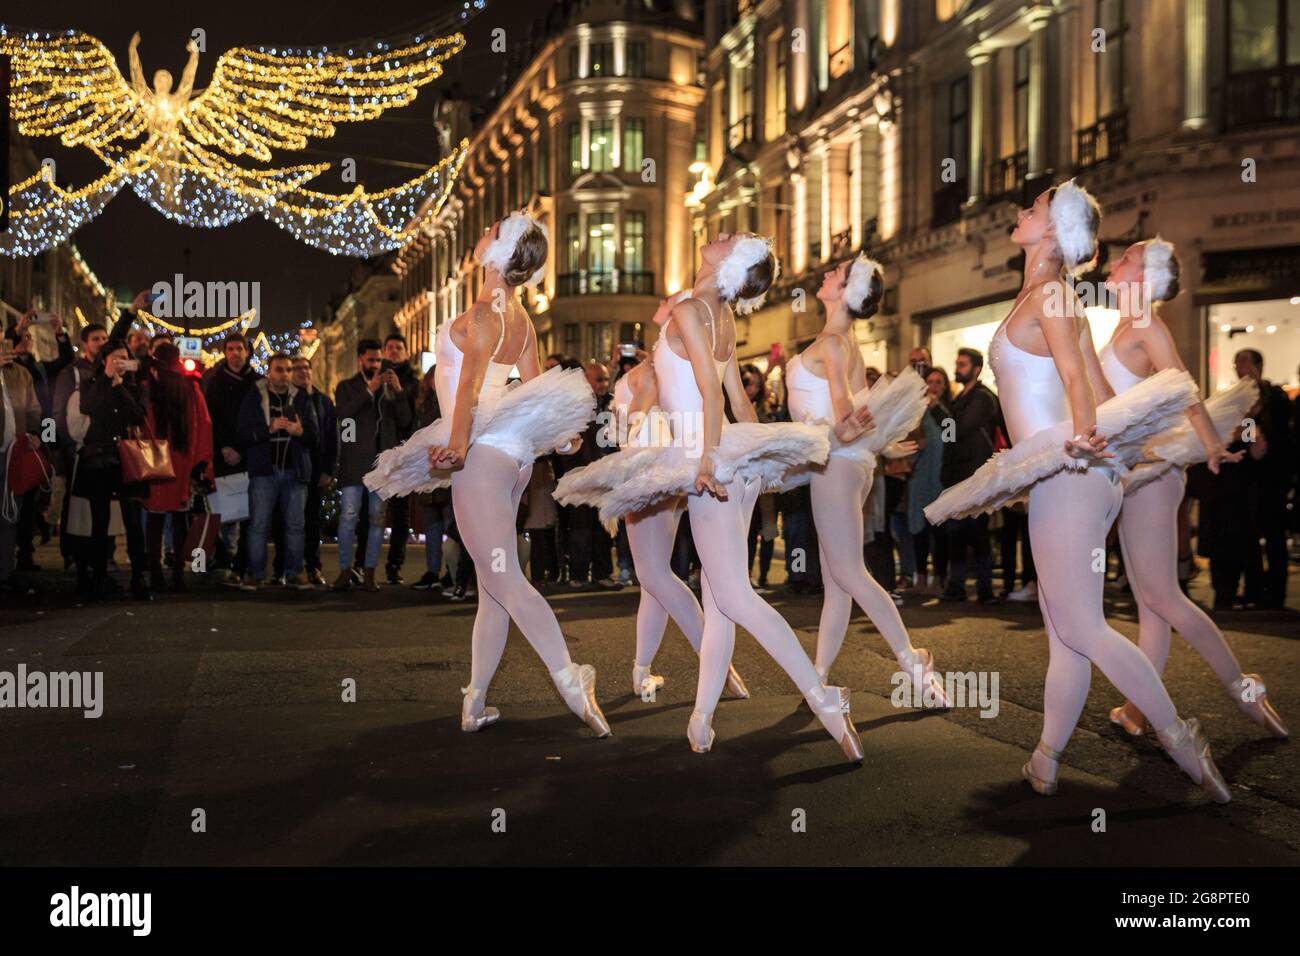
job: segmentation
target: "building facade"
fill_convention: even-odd
[[[521,293],[535,321],[541,353],[562,352],[580,360],[607,360],[619,342],[653,340],[649,319],[661,298],[685,287],[691,278],[691,220],[682,198],[690,187],[698,111],[705,92],[699,81],[704,46],[694,3],[649,4],[636,0],[578,0],[553,16],[486,117],[470,126],[469,109],[452,106],[440,111],[448,142],[467,134],[471,141],[455,192],[420,236],[399,252],[394,269],[401,282],[401,305],[395,320],[416,351],[432,352],[436,328],[468,308],[481,287],[482,273],[471,254],[484,229],[513,210],[526,209],[547,226],[552,249],[542,286]]]
[[[359,369],[356,352],[357,343],[364,339],[382,340],[400,327],[396,319],[401,303],[401,284],[392,270],[393,258],[389,255],[371,263],[359,265],[352,275],[348,290],[332,304],[331,318],[315,329],[319,345],[312,351],[313,374],[316,385],[332,396],[341,382],[357,374]]]
[[[881,313],[855,330],[867,364],[896,370],[914,345],[929,345],[937,363],[950,369],[958,347],[984,348],[1020,286],[1018,251],[1008,240],[1019,206],[1053,183],[1075,175],[1103,204],[1103,258],[1113,262],[1130,242],[1160,234],[1178,245],[1185,292],[1164,310],[1188,366],[1207,389],[1231,383],[1234,351],[1254,347],[1265,355],[1267,376],[1296,384],[1300,350],[1300,6],[1291,0],[735,0],[706,7],[706,98],[700,109],[701,147],[689,196],[695,248],[720,232],[751,229],[774,236],[786,271],[765,308],[741,320],[739,357],[763,365],[773,342],[797,349],[817,332],[822,320],[812,293],[823,272],[862,249],[885,263],[887,292]],[[1118,315],[1094,295],[1094,337],[1107,338]],[[1086,300],[1104,273],[1105,262],[1081,288]]]

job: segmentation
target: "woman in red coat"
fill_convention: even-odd
[[[173,590],[184,590],[183,570],[188,557],[184,553],[184,544],[188,533],[192,480],[212,477],[213,440],[211,419],[199,382],[184,373],[177,347],[169,343],[161,343],[154,352],[150,374],[144,436],[168,440],[175,478],[150,483],[145,505],[147,512],[147,543],[151,572],[151,588],[156,591],[165,589],[165,580],[162,567],[162,540],[167,513],[172,517],[172,544],[177,558],[173,572]]]

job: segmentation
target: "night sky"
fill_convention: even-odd
[[[136,29],[142,33],[140,54],[146,78],[163,67],[179,78],[186,59],[185,44],[195,26],[207,31],[207,48],[199,63],[195,89],[205,87],[220,53],[237,45],[344,46],[351,40],[400,35],[461,6],[439,0],[385,0],[379,3],[226,0],[216,4],[147,3],[130,0],[63,0],[51,4],[7,2],[3,22],[12,29],[77,29],[95,36],[114,53],[123,76],[129,77],[128,44]],[[219,230],[194,229],[175,224],[138,199],[129,187],[122,190],[96,219],[74,235],[74,241],[99,277],[123,299],[179,272],[197,281],[260,281],[263,325],[270,330],[292,328],[308,317],[320,317],[330,296],[342,290],[360,260],[333,256],[298,242],[290,234],[258,216]],[[494,0],[466,27],[467,48],[447,63],[443,77],[423,89],[412,104],[366,123],[340,125],[333,139],[312,141],[306,151],[272,153],[274,165],[329,161],[336,165],[307,186],[324,192],[351,190],[338,179],[337,161],[346,155],[357,158],[358,181],[370,188],[386,188],[413,177],[437,159],[432,114],[439,93],[489,89],[502,71],[504,57],[489,50],[491,29],[505,25],[508,39],[546,9],[545,0]],[[63,148],[55,138],[29,141],[39,156],[56,158],[60,184],[80,185],[102,174],[104,166],[88,151]]]

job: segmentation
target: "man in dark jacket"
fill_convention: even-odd
[[[284,566],[286,586],[305,591],[312,586],[303,571],[304,521],[308,485],[312,474],[312,450],[320,436],[316,416],[308,394],[291,384],[291,360],[285,353],[277,353],[268,359],[268,377],[257,380],[245,396],[239,412],[237,438],[244,451],[249,473],[250,527],[248,550],[248,570],[240,589],[256,592],[266,572],[268,533],[277,510],[284,523],[286,550]]]
[[[956,381],[964,387],[950,405],[951,416],[944,424],[944,446],[941,482],[946,489],[970,477],[993,454],[995,434],[1001,418],[1000,405],[995,393],[978,380],[984,364],[980,351],[970,348],[961,348],[954,364]],[[949,601],[966,601],[967,551],[974,553],[977,596],[980,604],[997,604],[992,587],[992,553],[988,528],[989,516],[984,514],[973,517],[949,520],[944,526],[950,542],[948,583],[941,599]]]
[[[419,392],[420,376],[411,365],[406,338],[398,333],[391,333],[386,337],[383,347],[384,367],[391,367],[396,375],[401,389],[400,396],[410,406],[410,424],[403,431],[400,440],[405,441],[415,429],[415,405]],[[392,498],[388,503],[391,528],[390,544],[386,564],[386,578],[389,584],[400,585],[404,583],[401,573],[405,558],[410,529],[410,510],[413,496]],[[364,514],[361,522],[367,522]]]
[[[383,503],[378,494],[367,490],[362,481],[378,454],[399,444],[409,432],[412,422],[412,409],[400,379],[393,369],[383,369],[382,346],[375,339],[362,339],[357,346],[359,373],[339,385],[334,396],[340,436],[337,476],[342,498],[338,538],[340,574],[332,586],[334,590],[345,590],[352,585],[350,570],[355,549],[357,524],[364,500],[369,522],[364,558],[364,588],[369,591],[377,590],[375,576],[383,533]]]
[[[238,433],[240,411],[246,396],[260,378],[248,363],[249,353],[242,334],[232,333],[223,342],[224,359],[214,367],[206,382],[204,394],[212,421],[215,476],[219,478],[248,470]],[[221,536],[223,552],[218,564],[226,568],[226,584],[239,586],[239,576],[243,569],[240,522],[227,522],[222,525]]]
[[[325,587],[320,557],[322,497],[332,482],[337,468],[338,446],[338,431],[334,404],[326,394],[314,386],[312,365],[306,357],[296,356],[292,364],[292,381],[294,386],[307,394],[318,424],[318,439],[312,450],[312,475],[308,484],[304,528],[304,570],[313,586]],[[276,565],[282,571],[283,562],[281,549],[277,546]]]

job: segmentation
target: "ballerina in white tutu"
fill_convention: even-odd
[[[977,502],[976,511],[997,506],[1028,492],[1030,536],[1038,578],[1039,601],[1049,642],[1042,737],[1021,773],[1037,793],[1055,793],[1060,760],[1086,701],[1093,664],[1150,718],[1168,755],[1219,803],[1231,799],[1198,721],[1180,719],[1155,667],[1138,648],[1106,624],[1103,608],[1105,538],[1124,498],[1115,452],[1174,424],[1195,399],[1195,388],[1185,371],[1166,370],[1098,408],[1092,383],[1102,377],[1083,308],[1063,275],[1083,271],[1095,257],[1101,210],[1087,192],[1071,181],[1043,192],[1019,217],[1011,239],[1026,252],[1024,284],[1011,311],[995,333],[988,352],[1013,446],[925,509],[934,524]]]
[[[1241,460],[1243,452],[1229,453],[1225,446],[1259,393],[1252,379],[1243,378],[1230,388],[1188,408],[1186,423],[1152,439],[1146,447],[1148,462],[1137,467],[1128,482],[1118,526],[1126,573],[1139,611],[1139,647],[1162,674],[1168,657],[1173,627],[1210,666],[1238,707],[1275,737],[1286,737],[1288,732],[1268,700],[1259,674],[1245,674],[1223,635],[1208,615],[1182,592],[1177,579],[1177,513],[1184,494],[1185,466],[1204,461],[1212,473]],[[1118,294],[1121,319],[1110,341],[1100,352],[1101,367],[1112,390],[1120,395],[1162,369],[1185,368],[1158,305],[1179,295],[1179,264],[1172,245],[1159,237],[1130,246],[1111,271],[1106,285]],[[1147,733],[1151,726],[1133,701],[1112,709],[1109,719],[1134,736]]]
[[[674,446],[661,449],[626,449],[586,469],[566,488],[557,491],[600,503],[602,516],[607,519],[686,492],[693,537],[701,560],[704,621],[696,704],[687,727],[688,742],[697,753],[708,752],[715,739],[711,721],[729,672],[737,623],[749,631],[794,681],[821,722],[851,760],[862,761],[861,742],[851,720],[848,688],[825,686],[784,618],[754,592],[749,580],[746,535],[753,506],[764,483],[777,483],[789,468],[824,459],[830,449],[825,427],[788,423],[759,425],[744,390],[735,356],[736,326],[731,304],[751,307],[763,298],[778,272],[770,241],[752,234],[723,235],[702,248],[702,264],[690,297],[676,304],[655,348],[654,361],[659,403],[672,429]],[[723,386],[739,423],[723,426]]]
[[[485,270],[484,285],[470,309],[438,330],[435,387],[444,417],[414,435],[407,443],[380,456],[365,483],[385,497],[451,485],[456,521],[464,544],[478,570],[480,597],[473,631],[471,681],[464,691],[461,730],[475,732],[499,719],[498,709],[485,706],[485,693],[500,662],[512,618],[544,662],[567,706],[602,738],[611,732],[595,697],[595,668],[573,663],[553,611],[522,573],[516,548],[515,517],[536,456],[554,449],[566,454],[577,450],[582,430],[595,412],[595,398],[581,371],[556,369],[542,374],[532,321],[517,299],[516,287],[541,280],[549,246],[545,227],[525,213],[514,213],[487,230],[474,251]],[[507,392],[506,384],[511,368],[517,366],[524,384]]]
[[[929,651],[913,647],[894,600],[867,572],[863,559],[863,522],[859,519],[871,487],[877,455],[900,442],[916,428],[927,407],[924,382],[911,367],[892,380],[882,379],[869,391],[863,360],[851,337],[854,321],[875,314],[883,293],[883,271],[879,264],[862,255],[826,273],[817,295],[825,310],[826,324],[821,334],[786,366],[786,383],[791,416],[797,421],[830,425],[835,436],[826,464],[809,468],[812,514],[817,528],[824,589],[815,666],[824,683],[844,641],[854,600],[865,612],[889,645],[903,671],[911,678],[918,700],[939,707],[949,706],[942,680],[935,674]]]
[[[693,592],[671,569],[672,550],[686,499],[678,495],[624,515],[625,527],[640,592],[636,623],[636,645],[632,679],[633,692],[643,700],[652,699],[656,691],[664,686],[664,677],[652,673],[653,662],[671,616],[698,655],[703,635],[704,614]],[[616,381],[612,405],[618,438],[625,447],[662,447],[672,444],[672,432],[658,405],[658,391],[652,362],[641,361]],[[732,697],[749,698],[748,689],[733,665],[728,672],[726,690]],[[658,327],[667,321],[675,304],[690,294],[689,289],[662,302],[653,319]]]

